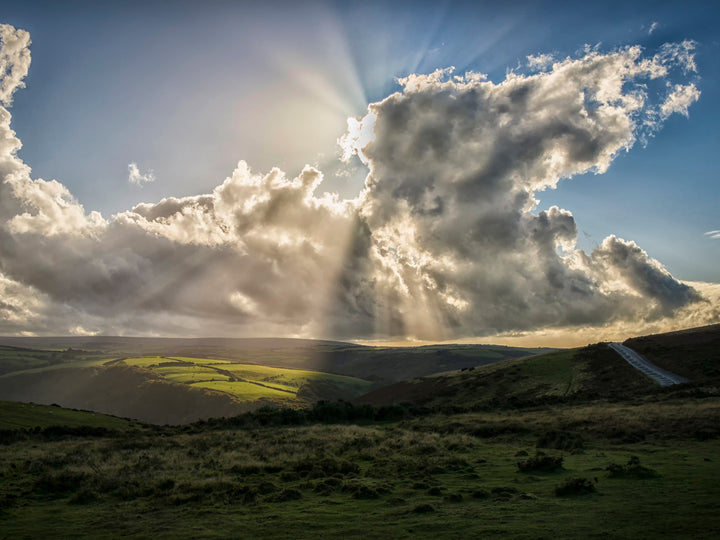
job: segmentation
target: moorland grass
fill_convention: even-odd
[[[96,537],[121,536],[173,538],[466,538],[470,537],[557,538],[714,538],[720,525],[716,504],[720,497],[720,445],[717,437],[699,441],[688,429],[666,436],[674,426],[654,427],[663,415],[697,426],[715,420],[720,404],[715,397],[692,409],[690,401],[625,405],[632,414],[610,418],[621,410],[601,403],[591,406],[416,417],[405,421],[363,425],[324,425],[235,429],[197,425],[175,428],[149,429],[106,437],[69,437],[59,440],[34,437],[0,446],[0,517],[3,535],[10,537]],[[582,432],[583,448],[570,452],[545,448],[546,455],[563,460],[561,469],[520,472],[517,456],[536,455],[536,444],[547,429]],[[643,437],[633,443],[614,436],[617,428]],[[634,474],[640,465],[654,474]],[[618,464],[626,474],[614,474]]]

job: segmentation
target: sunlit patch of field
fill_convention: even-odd
[[[214,380],[212,381],[204,381],[191,384],[192,386],[210,389],[227,393],[242,401],[249,400],[247,401],[266,398],[291,399],[295,397],[295,393],[290,391],[284,391],[277,389],[248,382]]]
[[[288,400],[295,398],[298,392],[304,385],[318,383],[329,384],[347,392],[349,396],[358,395],[371,386],[370,382],[357,378],[314,371],[272,367],[252,364],[240,364],[222,360],[184,357],[155,357],[124,358],[119,363],[151,370],[169,381],[210,389],[226,393],[241,401],[265,398]]]
[[[186,384],[190,384],[203,381],[228,381],[229,377],[209,367],[194,365],[186,366],[152,367],[153,371],[158,373],[165,378],[174,382],[178,382]]]
[[[223,368],[237,377],[273,385],[280,385],[289,389],[298,388],[308,381],[316,381],[329,382],[351,388],[361,389],[370,386],[368,382],[357,378],[314,371],[279,368],[249,364],[227,364]]]

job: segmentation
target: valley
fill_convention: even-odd
[[[130,388],[129,379],[143,375],[135,394],[142,406],[181,407],[189,393],[173,401],[165,387],[203,393],[192,405],[205,408],[211,398],[255,405],[243,411],[162,425],[55,406],[0,401],[0,523],[7,538],[130,536],[168,538],[456,538],[460,537],[545,538],[713,538],[720,526],[717,502],[720,498],[720,386],[710,367],[718,364],[717,326],[694,330],[695,340],[685,348],[663,344],[664,367],[679,366],[690,348],[703,359],[685,367],[690,383],[664,387],[630,366],[606,344],[548,352],[433,373],[381,386],[371,381],[328,372],[274,367],[207,357],[160,355],[76,359],[84,367],[37,366],[0,379],[18,382],[52,372],[52,382],[70,385],[72,378],[96,371],[94,384],[104,380],[102,392],[113,393],[114,384]],[[317,380],[344,391],[343,400],[324,400],[301,406],[268,400],[260,407],[245,385],[295,400],[304,386]],[[224,391],[194,388],[197,384],[222,387]],[[665,336],[648,337],[648,343],[661,343]]]

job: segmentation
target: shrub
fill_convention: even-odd
[[[434,507],[429,504],[422,504],[415,506],[412,511],[414,513],[431,513],[435,511]]]
[[[596,488],[592,481],[585,478],[569,478],[554,489],[554,495],[559,497],[563,496],[582,495],[596,492]]]
[[[264,495],[276,492],[279,488],[273,483],[268,481],[264,481],[256,486],[256,491],[259,493]]]
[[[77,493],[68,500],[69,504],[77,504],[81,505],[90,503],[95,501],[98,499],[98,495],[94,491],[84,488]]]
[[[653,478],[659,476],[657,472],[653,470],[640,465],[640,459],[636,456],[631,456],[627,464],[623,466],[618,464],[612,463],[606,467],[609,477],[614,478],[630,477],[641,478]]]
[[[292,468],[299,476],[309,478],[320,478],[332,476],[337,474],[341,475],[358,474],[361,468],[356,464],[346,460],[331,458],[314,459],[310,458],[306,458],[293,464]]]
[[[499,486],[499,487],[492,488],[491,492],[494,499],[503,501],[507,501],[511,499],[515,495],[519,493],[519,492],[516,488],[512,487]]]
[[[486,490],[482,489],[476,489],[472,491],[472,497],[476,499],[485,499],[490,497],[490,493]]]
[[[313,488],[313,491],[321,495],[327,496],[343,488],[343,481],[337,478],[331,477],[318,482]]]
[[[563,457],[561,456],[556,457],[545,455],[544,453],[538,452],[535,457],[531,457],[526,460],[517,462],[517,466],[520,472],[532,472],[536,471],[545,472],[551,472],[562,469]]]
[[[378,491],[368,486],[361,484],[355,490],[352,495],[354,499],[377,499],[380,495]]]
[[[36,483],[36,490],[48,493],[61,494],[78,491],[82,487],[83,483],[87,481],[89,477],[86,473],[80,472],[64,471],[57,474],[48,473],[41,476]]]
[[[273,502],[283,502],[300,499],[302,497],[301,493],[297,490],[293,489],[284,489],[283,491],[273,497]]]
[[[175,480],[173,479],[165,479],[157,484],[157,488],[162,491],[166,491],[171,490],[175,487]]]
[[[581,435],[564,431],[547,431],[538,438],[536,445],[537,448],[544,448],[568,451],[576,451],[584,449],[584,441]]]

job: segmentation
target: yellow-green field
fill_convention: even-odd
[[[207,381],[195,383],[192,386],[205,388],[230,394],[242,401],[250,401],[262,398],[270,398],[291,401],[295,399],[296,394],[289,391],[283,391],[273,388],[265,387],[255,384],[247,382],[229,381]]]
[[[298,391],[307,385],[311,386],[318,383],[332,385],[347,393],[348,397],[360,394],[372,384],[368,381],[351,377],[313,371],[271,367],[251,364],[240,364],[222,360],[181,357],[154,357],[126,358],[112,363],[134,366],[149,369],[170,381],[223,392],[231,395],[241,401],[267,398],[291,402],[297,398]]]

